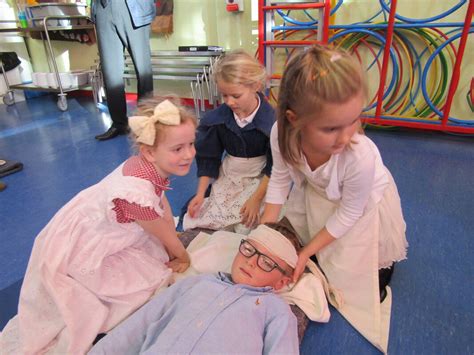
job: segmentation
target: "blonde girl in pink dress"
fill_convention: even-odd
[[[190,262],[188,254],[176,234],[173,217],[165,193],[169,188],[169,176],[174,175],[182,176],[188,173],[195,154],[194,144],[196,123],[195,117],[176,102],[150,100],[139,105],[138,116],[130,118],[129,122],[139,154],[131,157],[98,183],[84,190],[77,195],[58,212],[36,238],[21,291],[18,315],[7,324],[0,338],[0,348],[7,353],[41,354],[54,353],[82,354],[88,351],[97,335],[109,331],[147,301],[158,288],[168,285],[172,271],[183,272],[188,268]]]
[[[309,258],[315,255],[331,286],[336,289],[344,302],[337,305],[339,311],[368,339],[383,352],[387,351],[391,301],[390,287],[386,287],[390,278],[393,263],[406,258],[407,243],[400,199],[392,176],[384,164],[376,145],[361,132],[360,117],[366,98],[366,83],[360,64],[346,52],[322,46],[314,46],[295,55],[286,66],[279,89],[277,123],[273,126],[270,138],[273,161],[273,167],[267,191],[265,210],[260,222],[272,222],[278,219],[285,204],[284,214],[298,233],[304,246],[300,253],[294,276],[295,281],[301,274]]]

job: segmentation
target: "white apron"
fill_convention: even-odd
[[[391,292],[387,286],[387,296],[382,304],[380,304],[378,272],[379,268],[389,266],[392,262],[404,259],[406,254],[405,224],[402,216],[399,197],[394,181],[388,171],[389,183],[380,202],[364,214],[348,233],[333,242],[317,253],[319,264],[326,276],[332,288],[339,292],[342,300],[339,305],[330,301],[347,320],[367,339],[382,352],[387,353],[391,306]],[[304,245],[308,244],[312,237],[324,227],[328,219],[334,212],[338,205],[338,201],[330,201],[322,188],[312,185],[307,179],[300,189],[295,185],[286,204],[286,216],[299,234]],[[384,240],[379,240],[379,236],[383,236]]]
[[[196,218],[191,218],[186,212],[183,222],[183,229],[186,230],[194,228],[206,228],[216,230],[227,228],[243,234],[248,234],[249,230],[240,223],[241,219],[240,211],[243,205],[257,189],[263,177],[262,171],[267,161],[266,156],[262,156],[251,158],[244,158],[227,155],[224,159],[221,166],[218,179],[212,185],[210,196],[203,201],[199,214]]]

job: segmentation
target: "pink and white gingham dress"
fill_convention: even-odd
[[[21,292],[19,306],[19,316],[18,349],[24,353],[40,353],[58,350],[58,346],[63,347],[70,354],[86,353],[97,334],[111,329],[147,301],[158,288],[167,284],[171,271],[165,264],[169,259],[165,249],[158,239],[148,234],[136,223],[117,223],[117,206],[113,201],[119,199],[153,210],[161,217],[164,213],[161,202],[162,191],[157,193],[156,185],[149,180],[123,174],[124,163],[97,184],[81,192],[60,210],[36,238]],[[6,325],[3,336],[14,334]]]

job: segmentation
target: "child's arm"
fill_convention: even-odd
[[[197,191],[195,197],[189,202],[188,207],[188,212],[191,218],[194,218],[198,216],[201,207],[205,197],[205,193],[209,185],[210,181],[211,178],[207,176],[202,176],[199,178]]]
[[[282,206],[282,204],[279,204],[265,203],[264,211],[260,220],[261,225],[262,224],[266,223],[277,222],[279,217]]]
[[[162,218],[148,221],[140,220],[135,220],[143,229],[157,238],[161,241],[170,255],[171,260],[168,265],[174,272],[184,272],[189,267],[190,263],[189,256],[180,240],[178,239],[175,227],[174,220],[169,203],[165,195],[163,194],[162,202],[164,206],[164,214]]]
[[[287,198],[291,188],[292,180],[287,164],[284,161],[279,149],[278,142],[278,138],[277,125],[275,124],[272,129],[270,137],[272,157],[272,169],[270,178],[266,193],[266,201],[264,211],[260,223],[275,222],[279,219],[281,209]]]
[[[184,272],[189,267],[190,261],[189,257],[183,245],[179,239],[175,230],[174,227],[171,228],[168,222],[163,218],[147,221],[135,220],[145,231],[154,236],[161,241],[170,255],[171,260],[168,265],[174,272]]]
[[[264,175],[257,189],[244,204],[241,209],[240,212],[242,219],[241,221],[246,227],[251,228],[259,223],[260,207],[263,200],[265,196],[269,180],[268,176]]]
[[[315,254],[338,238],[343,237],[355,224],[363,214],[370,198],[374,183],[376,165],[377,151],[373,152],[373,148],[364,141],[360,141],[356,146],[357,151],[351,151],[346,164],[343,179],[343,188],[341,192],[341,199],[334,213],[330,216],[326,222],[325,227],[315,234],[310,243],[301,250],[297,266],[294,273],[294,280],[297,280],[303,271],[307,260],[310,256]]]
[[[174,271],[179,273],[183,272],[188,268],[190,264],[190,260],[189,256],[187,252],[181,242],[178,238],[177,248],[177,252],[167,249],[172,256],[176,257],[168,262],[168,266]],[[170,225],[174,232],[174,234],[177,238],[175,222],[169,202],[163,193],[163,203],[165,212],[165,216],[169,216],[168,221]]]
[[[205,114],[201,120],[197,129],[195,142],[197,173],[199,177],[198,185],[195,197],[189,202],[187,211],[190,217],[194,218],[198,217],[200,209],[204,200],[206,191],[212,179],[217,179],[219,175],[219,170],[221,165],[224,148],[218,128],[220,120],[220,109],[218,108]]]
[[[308,244],[299,252],[298,261],[296,266],[294,270],[293,279],[294,282],[297,282],[302,273],[304,272],[305,266],[309,258],[328,245],[333,242],[336,238],[330,234],[328,230],[324,227],[313,237],[309,244]]]

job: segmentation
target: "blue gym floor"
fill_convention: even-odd
[[[392,281],[393,301],[389,350],[390,354],[474,354],[474,227],[474,138],[419,131],[385,130],[367,130],[367,134],[376,142],[398,185],[407,226],[409,245],[409,259],[397,265]],[[56,211],[79,191],[101,179],[130,155],[129,143],[124,135],[104,143],[96,141],[93,136],[106,130],[110,123],[107,113],[97,111],[91,99],[86,97],[70,98],[68,112],[60,112],[56,106],[56,99],[51,96],[44,96],[10,106],[0,105],[0,159],[18,160],[24,164],[24,170],[0,179],[9,185],[7,189],[0,193],[0,330],[16,312],[19,291],[35,236],[46,224]],[[378,354],[376,350],[362,337],[334,310],[329,324],[309,323],[301,348],[303,354]],[[167,193],[175,215],[194,191],[197,181],[194,168],[188,176],[172,179],[173,190]]]

